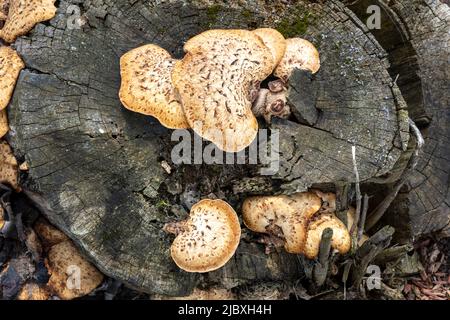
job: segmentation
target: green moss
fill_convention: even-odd
[[[244,9],[241,14],[242,14],[243,17],[247,19],[251,19],[253,17],[253,13],[250,10]]]
[[[286,38],[290,38],[292,37],[304,35],[307,31],[310,24],[314,21],[315,17],[309,12],[304,13],[299,13],[299,9],[292,15],[297,17],[293,19],[291,18],[287,18],[283,19],[276,25],[276,29]]]
[[[207,20],[209,21],[205,22],[210,26],[214,24],[217,20],[220,12],[224,9],[221,5],[212,5],[206,9]]]
[[[156,203],[156,207],[159,208],[169,207],[171,205],[165,200],[160,200]]]

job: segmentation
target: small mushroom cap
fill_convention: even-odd
[[[332,248],[338,250],[340,254],[345,254],[351,249],[351,238],[349,232],[344,224],[335,216],[331,214],[321,214],[310,223],[308,230],[307,239],[304,252],[306,257],[310,259],[315,259],[318,255],[322,234],[325,229],[330,228],[333,230],[333,235],[331,241]]]
[[[50,296],[50,295],[47,288],[45,287],[39,286],[38,284],[34,283],[26,283],[22,288],[17,297],[17,300],[48,300]]]
[[[291,74],[295,68],[306,70],[308,70],[313,73],[316,73],[320,68],[320,63],[319,52],[312,43],[304,39],[298,38],[291,38],[286,40],[286,50],[284,55],[278,66],[275,68],[274,75],[279,78],[286,82],[290,78]]]
[[[10,100],[13,93],[16,82],[20,72],[25,66],[22,60],[15,50],[9,47],[4,46],[0,46],[0,110],[3,110],[8,104]]]
[[[1,138],[6,135],[6,134],[9,130],[9,127],[8,122],[6,109],[2,109],[4,110],[0,110],[0,138]]]
[[[51,275],[47,285],[51,291],[64,300],[69,300],[83,296],[88,294],[101,284],[103,280],[103,275],[90,263],[81,256],[78,249],[73,245],[71,241],[65,241],[51,247],[48,253],[47,268]],[[79,275],[80,279],[78,285],[76,280]]]
[[[164,49],[156,45],[150,44],[133,49],[121,57],[120,64],[122,81],[119,93],[120,100],[126,108],[132,111],[153,116],[159,120],[165,127],[173,129],[189,128],[180,102],[173,88],[171,74],[176,60]]]
[[[18,164],[16,159],[11,148],[6,141],[0,141],[0,183],[8,184],[13,188],[17,190],[19,188],[18,183]]]
[[[6,21],[3,27],[0,31],[0,38],[9,43],[13,43],[17,37],[27,34],[38,23],[52,19],[56,13],[55,0],[14,0],[9,2],[9,9]]]
[[[267,233],[267,227],[273,223],[282,229],[285,240],[285,248],[287,252],[300,254],[303,253],[303,249],[306,241],[307,229],[310,220],[321,207],[321,199],[314,193],[308,192],[294,194],[290,196],[283,195],[277,196],[260,196],[247,198],[243,204],[242,210],[244,223],[250,230],[261,233]]]
[[[209,30],[192,38],[185,44],[184,48],[186,55],[175,67],[172,74],[173,82],[180,95],[187,120],[193,130],[204,139],[211,141],[221,150],[229,152],[238,152],[250,145],[257,135],[258,123],[252,112],[252,98],[251,93],[255,88],[259,89],[259,83],[272,73],[273,59],[271,52],[255,33],[245,30]]]
[[[225,265],[234,254],[238,246],[240,240],[241,230],[238,218],[233,208],[224,201],[220,200],[211,200],[207,199],[199,202],[192,207],[189,218],[184,224],[183,229],[176,237],[171,247],[171,255],[175,263],[182,269],[189,272],[207,272],[215,270]]]
[[[285,53],[286,47],[286,41],[284,37],[281,33],[274,29],[270,28],[259,28],[252,31],[259,36],[267,47],[269,48],[272,54],[274,60],[274,64],[273,69],[279,64]]]

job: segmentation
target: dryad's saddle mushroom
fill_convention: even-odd
[[[286,82],[287,82],[292,73],[295,68],[309,71],[314,74],[320,69],[320,61],[319,52],[312,43],[304,39],[298,38],[286,39],[286,50],[282,59],[274,71],[274,75]]]
[[[171,255],[176,264],[182,269],[189,272],[208,272],[222,267],[234,254],[238,246],[240,240],[241,230],[238,218],[232,207],[222,200],[211,200],[207,199],[199,202],[192,207],[188,220],[180,222],[170,223],[164,227],[165,231],[173,233],[177,235],[171,247]]]
[[[347,228],[337,217],[331,214],[320,214],[311,220],[308,227],[307,239],[304,248],[304,253],[307,258],[312,259],[318,256],[322,234],[325,229],[329,228],[333,230],[333,234],[331,240],[331,246],[341,254],[347,253],[351,248],[351,238]]]
[[[56,13],[55,0],[14,0],[10,1],[0,1],[0,6],[3,7],[3,13],[1,8],[0,9],[0,20],[4,20],[3,28],[0,29],[0,38],[9,43],[15,42],[16,38],[29,32],[36,24],[53,18]]]
[[[164,49],[156,45],[150,44],[132,50],[122,56],[120,61],[122,82],[119,94],[120,99],[126,108],[132,111],[156,117],[164,126],[173,129],[189,128],[189,124],[187,122],[180,102],[176,95],[172,85],[171,74],[176,60]]]
[[[304,192],[306,193],[297,193],[291,196],[284,195],[276,196],[260,196],[247,198],[244,202],[242,208],[244,224],[251,230],[260,233],[269,233],[271,228],[274,226],[280,227],[284,238],[286,251],[292,253],[302,253],[306,239],[308,225],[311,218],[321,207],[321,200],[316,194]]]
[[[284,37],[281,33],[274,29],[270,28],[259,28],[252,31],[261,38],[264,43],[270,50],[272,54],[274,61],[273,70],[279,64],[283,57],[285,53],[286,47],[286,41]]]
[[[242,208],[244,223],[252,231],[274,235],[283,238],[286,251],[291,253],[302,254],[311,259],[317,257],[322,233],[327,228],[333,229],[332,247],[337,250],[342,254],[348,252],[351,246],[351,239],[348,231],[344,224],[335,216],[327,213],[323,214],[319,211],[322,207],[322,200],[317,194],[310,192],[304,192],[302,193],[296,193],[290,196],[285,195],[275,196],[260,196],[247,198],[244,202]],[[273,233],[278,227],[281,232]]]
[[[177,63],[172,74],[173,83],[180,95],[187,120],[193,130],[202,137],[212,142],[222,150],[229,152],[239,152],[249,145],[257,135],[258,123],[252,112],[252,103],[257,96],[251,93],[258,92],[260,83],[272,73],[274,61],[271,51],[255,33],[245,30],[209,30],[188,40],[184,47],[186,54],[182,60]]]

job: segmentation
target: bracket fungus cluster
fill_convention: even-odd
[[[299,38],[286,39],[275,29],[262,28],[251,31],[238,29],[223,30],[219,29],[206,31],[188,40],[184,46],[185,56],[180,60],[173,59],[167,51],[153,44],[143,46],[126,53],[121,59],[121,70],[122,82],[119,94],[121,102],[130,110],[155,117],[165,126],[172,129],[183,128],[191,128],[203,138],[214,143],[220,149],[229,152],[238,152],[250,145],[257,135],[258,125],[256,117],[262,116],[269,124],[272,116],[287,118],[290,114],[290,109],[286,102],[287,84],[290,74],[294,68],[301,68],[316,73],[320,66],[319,53],[310,42]],[[273,74],[279,78],[268,83],[268,88],[261,88],[261,84]]]
[[[241,233],[240,223],[236,213],[231,206],[224,201],[220,200],[213,200],[205,199],[194,205],[191,209],[189,218],[184,221],[165,224],[164,231],[176,234],[176,237],[170,249],[172,258],[177,265],[182,269],[189,272],[207,272],[215,270],[226,264],[234,254],[239,244]]]
[[[347,253],[351,247],[351,238],[348,230],[344,224],[333,214],[320,210],[322,207],[322,200],[316,193],[310,192],[305,192],[301,193],[296,193],[290,196],[285,195],[275,196],[259,196],[247,198],[244,202],[242,208],[244,224],[251,230],[255,232],[268,234],[271,236],[281,239],[286,251],[290,253],[303,254],[309,259],[313,259],[318,256],[321,238],[323,231],[328,228],[333,229],[333,235],[331,241],[331,246],[341,254]]]

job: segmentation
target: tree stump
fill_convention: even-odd
[[[398,85],[407,103],[410,116],[421,127],[425,140],[424,150],[420,154],[420,161],[405,190],[401,192],[388,213],[386,221],[404,230],[406,234],[403,238],[412,238],[438,231],[445,236],[450,236],[450,190],[449,186],[450,172],[450,125],[450,74],[449,70],[450,48],[450,6],[439,0],[390,1],[388,6],[382,0],[363,0],[349,7],[363,20],[367,17],[366,11],[368,6],[375,4],[382,7],[382,15],[381,30],[370,30],[388,53],[391,66],[389,70],[394,79],[398,74]]]
[[[27,187],[40,194],[40,201],[49,220],[67,233],[102,272],[146,292],[170,295],[187,295],[201,281],[218,283],[228,288],[257,281],[292,280],[304,274],[298,257],[281,252],[265,255],[262,246],[255,243],[249,232],[245,232],[237,253],[223,269],[203,275],[191,274],[179,270],[170,258],[169,249],[172,238],[161,230],[164,223],[186,216],[188,198],[220,197],[227,201],[238,211],[244,197],[252,191],[252,183],[237,193],[233,183],[259,177],[252,165],[173,165],[170,159],[171,146],[170,131],[162,127],[155,119],[127,111],[117,98],[120,84],[119,57],[130,49],[149,43],[157,43],[177,57],[182,57],[182,45],[190,37],[210,28],[255,28],[261,26],[277,27],[286,37],[301,36],[314,42],[321,53],[322,69],[308,84],[314,89],[310,107],[318,110],[317,119],[307,124],[300,117],[285,121],[275,121],[272,128],[280,131],[281,171],[259,191],[271,193],[280,185],[285,192],[302,190],[316,183],[353,182],[351,146],[356,145],[361,180],[389,173],[399,159],[408,142],[409,137],[404,119],[399,116],[404,103],[387,71],[386,54],[357,18],[338,1],[327,1],[324,5],[300,2],[288,8],[276,2],[269,5],[255,0],[228,7],[218,2],[214,4],[186,1],[95,0],[82,2],[61,0],[56,17],[48,23],[38,25],[30,35],[18,39],[15,45],[27,66],[21,74],[9,110],[11,131],[8,137],[17,155],[26,158],[30,167],[29,174],[22,180]],[[302,84],[300,80],[291,83],[290,101],[298,106]],[[160,165],[163,160],[171,165],[173,173],[169,174]],[[81,18],[76,17],[77,8],[81,9]],[[78,22],[82,22],[81,28],[76,28]]]

